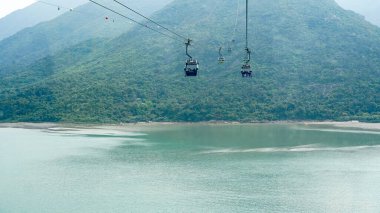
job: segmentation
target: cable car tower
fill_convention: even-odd
[[[252,72],[250,63],[251,57],[251,52],[248,46],[248,0],[246,0],[246,45],[245,50],[246,52],[246,56],[243,62],[243,64],[241,68],[241,74],[243,78],[251,78],[252,76]]]

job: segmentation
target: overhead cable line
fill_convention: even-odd
[[[233,31],[232,36],[231,34],[231,38],[232,39],[228,40],[227,44],[228,48],[227,50],[230,54],[232,52],[231,43],[235,43],[235,37],[237,30],[238,23],[240,14],[240,0],[236,0],[237,4],[236,15]]]
[[[77,10],[73,9],[75,8],[60,6],[62,5],[58,5],[45,1],[37,1],[37,2],[50,6],[57,8],[59,9],[57,10],[65,9],[71,12],[79,13],[79,14],[91,16],[98,17],[98,15],[94,14],[81,11]]]
[[[238,21],[240,14],[239,15],[240,9],[240,0],[237,0],[237,6],[236,17],[235,22],[234,29],[231,41],[234,40],[237,29]]]
[[[117,3],[122,6],[138,15],[155,24],[160,27],[177,36],[183,39],[187,40],[189,39],[177,33],[172,30],[171,30],[155,21],[148,17],[147,17],[133,9],[122,3],[116,0],[113,0]]]
[[[71,8],[67,7],[62,7],[61,5],[57,5],[46,1],[39,1],[41,0],[37,1],[37,2],[50,6],[58,8],[58,10],[61,10],[62,8],[65,9],[72,11],[74,11],[74,9],[70,7]],[[79,12],[77,11],[76,11],[74,12]],[[80,12],[78,13],[83,13],[81,12]]]
[[[246,0],[246,49],[248,49],[248,0]]]
[[[148,26],[148,25],[141,23],[133,19],[118,12],[110,8],[92,0],[88,0],[91,2],[99,6],[116,14],[133,22],[139,25],[149,29],[158,33],[162,35],[172,39],[178,41],[182,43],[183,41],[180,40],[175,37],[169,35],[157,30],[153,28]]]
[[[189,58],[186,61],[184,70],[185,72],[185,76],[197,76],[199,68],[199,62],[191,57],[188,52],[188,48],[191,44],[192,40],[176,33],[163,26],[140,14],[138,15],[142,16],[155,24],[158,26],[164,29],[181,38],[185,38],[186,40],[185,46],[186,48],[186,54]],[[182,41],[176,37],[167,34],[139,22],[120,13],[108,7],[96,2],[93,0],[88,0],[91,2],[103,8],[121,16],[137,24],[156,32],[162,35],[182,43],[184,41]]]
[[[60,8],[60,6],[58,5],[53,4],[48,2],[42,1],[36,1],[42,3],[46,5],[52,6]]]

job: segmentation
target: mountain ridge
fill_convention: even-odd
[[[95,122],[177,121],[206,121],[210,120],[243,121],[270,120],[353,120],[378,121],[380,117],[380,83],[378,79],[380,63],[380,30],[367,22],[360,16],[342,9],[332,0],[315,1],[309,0],[268,1],[264,3],[257,1],[252,1],[250,9],[250,45],[253,52],[254,78],[247,80],[240,77],[240,67],[244,54],[243,24],[244,18],[240,16],[236,39],[231,55],[226,55],[227,62],[223,65],[218,65],[216,61],[218,55],[217,50],[220,44],[231,38],[231,29],[234,25],[236,11],[230,9],[237,6],[232,2],[221,2],[215,6],[215,1],[210,0],[198,1],[175,1],[153,16],[153,18],[181,34],[192,35],[195,44],[190,50],[191,55],[201,62],[200,77],[191,79],[183,77],[184,45],[152,33],[143,28],[135,27],[130,31],[108,42],[94,54],[90,52],[87,59],[74,65],[56,69],[55,73],[33,85],[22,88],[14,87],[11,91],[1,92],[0,110],[2,114],[0,120],[34,121]],[[68,56],[62,55],[52,56],[51,61],[61,60]],[[48,64],[41,62],[36,70],[45,70]],[[196,11],[194,5],[200,5]]]
[[[0,70],[11,72],[18,69],[23,66],[26,66],[46,56],[53,55],[63,49],[68,48],[88,39],[100,38],[111,39],[120,35],[130,29],[133,25],[122,18],[110,12],[106,11],[91,3],[87,3],[77,8],[71,12],[69,11],[61,16],[50,21],[38,24],[34,27],[25,29],[10,37],[0,42],[0,57],[2,61],[0,65]],[[164,0],[159,3],[155,3],[145,7],[144,12],[150,14],[157,10],[152,6],[161,7],[171,0]],[[131,6],[139,3],[144,5],[148,4],[148,1],[130,1]]]
[[[36,2],[31,5],[25,8],[17,10],[6,16],[0,19],[0,41],[11,36],[20,31],[26,28],[35,26],[37,24],[54,19],[56,17],[63,14],[65,10],[63,9],[59,11],[55,8],[54,10],[51,5],[44,4],[40,2]],[[74,8],[86,2],[85,0],[68,0],[63,2],[55,0],[50,0],[51,3],[60,5],[60,3],[71,8]]]

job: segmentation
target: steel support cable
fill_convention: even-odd
[[[54,4],[46,1],[37,1],[37,2],[50,6],[58,8],[59,10],[61,9],[65,9],[70,11],[71,12],[79,13],[79,14],[91,16],[95,17],[99,17],[99,15],[88,13],[76,10],[73,8],[66,7],[59,5]]]
[[[50,6],[58,7],[61,8],[59,5],[56,5],[48,2],[42,1],[36,1]],[[65,7],[61,7],[63,8]]]
[[[246,64],[248,64],[250,62],[251,58],[251,52],[248,46],[248,19],[249,21],[248,16],[248,0],[246,0],[246,51],[247,55]]]
[[[114,10],[99,3],[92,0],[88,0],[91,2],[99,6],[116,14],[139,25],[156,32],[162,35],[172,39],[178,41],[182,43],[183,41],[180,40],[175,37],[169,35],[155,29],[145,24],[139,22]]]
[[[248,50],[248,0],[246,0],[246,47]]]
[[[59,5],[54,4],[46,1],[39,1],[41,0],[37,1],[37,2],[50,6],[55,7],[59,9],[63,8],[64,9],[65,9],[75,12],[84,14],[87,14],[82,12],[76,11],[72,8],[66,7]]]
[[[230,48],[230,43],[234,38],[236,34],[237,29],[238,21],[240,14],[240,0],[237,0],[236,18],[235,19],[233,31],[232,35],[231,40],[225,39],[228,41],[221,42],[216,40],[212,40],[219,44],[218,46],[219,48],[223,46],[227,43],[228,48]],[[216,5],[209,14],[206,19],[206,21],[209,21],[211,16],[212,16],[217,8]]]
[[[224,46],[225,42],[221,42],[221,41],[217,39],[213,39],[208,42],[205,42],[211,46],[217,46],[219,48],[223,46]],[[212,8],[203,22],[207,23],[210,22],[212,16],[215,15],[216,9],[217,11],[217,6],[216,6],[212,7]],[[196,44],[195,46],[200,46]]]
[[[236,17],[235,22],[234,29],[231,41],[235,38],[236,33],[237,29],[238,21],[240,14],[240,0],[237,0],[237,6]]]
[[[187,40],[188,38],[185,37],[177,33],[172,30],[171,30],[155,21],[148,17],[147,17],[133,9],[122,3],[116,0],[113,1],[115,2],[129,10],[140,16],[153,23],[169,32],[183,39]]]
[[[233,32],[231,40],[227,42],[228,44],[229,47],[231,45],[229,45],[230,43],[235,37],[237,29],[239,17],[240,15],[240,0],[237,0],[236,18],[235,19]],[[212,12],[211,12],[206,20],[209,20],[209,18],[214,12],[216,8],[215,6]],[[225,42],[221,43],[224,44],[225,44]],[[222,46],[224,45],[219,45]]]

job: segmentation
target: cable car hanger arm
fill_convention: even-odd
[[[186,48],[186,55],[191,59],[193,58],[191,57],[193,56],[189,55],[188,50],[188,48],[191,44],[192,40],[188,39],[187,40],[186,44],[185,42]]]
[[[247,59],[246,63],[249,63],[251,59],[251,52],[249,48],[246,48],[247,55]]]

